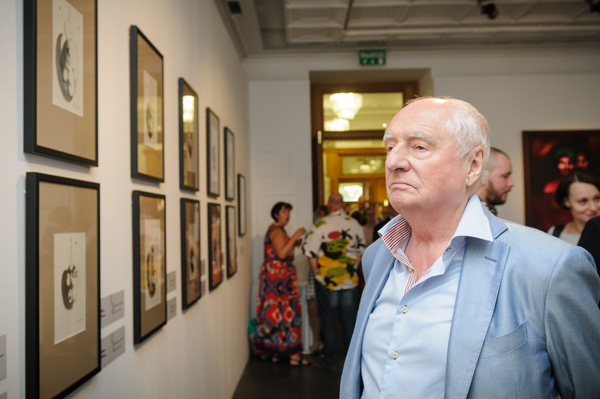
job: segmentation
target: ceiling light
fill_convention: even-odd
[[[332,104],[332,108],[339,118],[350,120],[354,119],[354,118],[358,111],[362,106],[362,95],[355,93],[336,93],[329,96]]]
[[[325,122],[325,130],[328,131],[348,131],[349,129],[349,120],[340,118]]]

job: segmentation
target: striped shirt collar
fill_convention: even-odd
[[[484,211],[480,199],[475,193],[469,200],[456,230],[453,235],[452,239],[459,236],[476,238],[488,241],[493,241],[493,237],[488,219]],[[410,262],[403,255],[403,250],[399,251],[398,250],[405,247],[407,240],[411,235],[413,229],[402,215],[397,215],[378,231],[383,241],[396,258],[405,264],[410,265]]]

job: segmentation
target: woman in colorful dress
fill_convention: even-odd
[[[275,222],[269,226],[265,236],[264,247],[264,262],[259,271],[259,288],[257,306],[257,333],[255,343],[256,351],[262,358],[277,362],[283,357],[288,357],[290,365],[294,366],[310,364],[309,360],[302,358],[301,324],[301,310],[296,270],[293,263],[294,257],[294,248],[300,245],[302,236],[307,232],[304,228],[300,228],[290,238],[284,228],[289,222],[292,206],[284,202],[278,202],[272,208],[271,215]]]

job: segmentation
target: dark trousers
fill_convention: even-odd
[[[358,287],[342,290],[331,290],[324,286],[319,282],[315,280],[315,285],[317,293],[317,299],[321,321],[321,334],[324,346],[323,352],[325,365],[330,368],[336,368],[338,361],[338,346],[339,348],[337,329],[337,323],[339,318],[341,328],[343,355],[344,357],[349,347],[357,315]]]

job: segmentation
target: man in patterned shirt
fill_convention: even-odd
[[[349,346],[356,318],[357,309],[358,279],[357,267],[365,245],[363,228],[355,219],[345,213],[343,209],[344,203],[342,197],[339,193],[334,193],[329,197],[328,204],[329,214],[315,222],[307,236],[304,247],[304,252],[308,259],[316,281],[317,298],[322,325],[321,330],[324,347],[324,357],[323,362],[314,366],[334,371],[337,367],[338,356],[337,327],[338,316],[341,324],[344,355]]]

